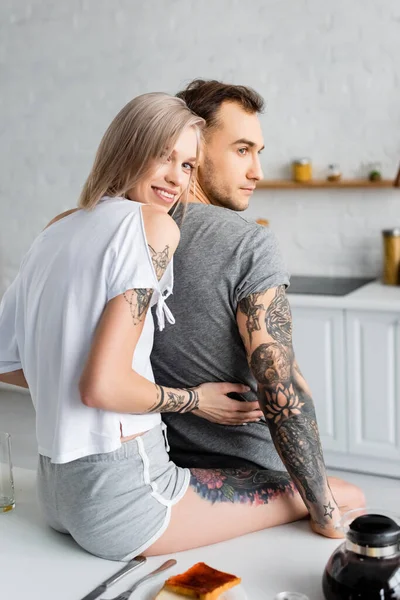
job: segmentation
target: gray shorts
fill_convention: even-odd
[[[61,532],[70,534],[81,547],[93,554],[109,560],[127,560],[149,548],[163,533],[169,524],[171,507],[181,499],[188,488],[190,476],[189,470],[178,467],[169,459],[165,426],[163,423],[144,434],[122,444],[121,448],[113,452],[88,456],[65,464],[53,464],[48,457],[39,455],[37,486],[39,502],[46,520],[51,527]]]

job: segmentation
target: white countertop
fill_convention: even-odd
[[[9,600],[78,600],[119,569],[123,564],[97,558],[81,550],[69,536],[57,533],[44,524],[35,500],[35,471],[18,468],[14,469],[17,505],[13,512],[0,514],[0,597]],[[329,540],[312,533],[307,522],[303,521],[263,531],[226,542],[173,555],[178,561],[177,565],[151,582],[138,589],[132,596],[135,600],[151,600],[167,576],[182,572],[197,562],[202,561],[218,569],[230,572],[242,578],[242,587],[249,600],[272,600],[278,591],[297,591],[307,594],[311,600],[322,600],[321,579],[326,562],[341,540]],[[123,591],[135,581],[164,562],[165,557],[154,557],[109,589],[102,597],[106,599],[112,598]]]
[[[287,294],[291,307],[313,307],[379,311],[400,312],[400,286],[392,286],[384,285],[378,280],[370,283],[344,296],[331,296],[307,294]]]

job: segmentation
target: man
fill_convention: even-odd
[[[264,146],[258,115],[263,109],[263,100],[254,90],[241,86],[228,85],[215,81],[195,80],[178,94],[194,112],[207,120],[195,191],[181,225],[181,241],[174,258],[175,284],[169,307],[176,318],[176,325],[156,333],[152,362],[157,383],[177,387],[193,387],[204,381],[229,381],[250,385],[251,392],[205,412],[194,411],[183,415],[163,415],[167,424],[171,458],[179,465],[190,467],[198,489],[211,501],[269,502],[278,494],[291,494],[293,480],[312,517],[313,528],[321,533],[327,522],[339,517],[339,509],[330,497],[311,393],[295,361],[292,345],[290,308],[285,293],[289,280],[274,236],[271,231],[241,216],[262,174],[259,156]],[[360,489],[335,479],[335,492],[338,502],[352,508],[363,505],[364,499]],[[215,468],[214,477],[204,480],[201,468]]]

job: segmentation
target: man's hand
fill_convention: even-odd
[[[211,422],[226,425],[242,425],[246,423],[258,421],[264,416],[260,409],[258,401],[250,402],[233,400],[226,395],[230,392],[243,393],[250,391],[248,387],[241,384],[221,383],[206,383],[196,388],[199,394],[199,408],[192,411],[192,413]]]

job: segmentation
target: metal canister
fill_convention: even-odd
[[[400,285],[400,227],[382,231],[383,237],[383,250],[384,254],[383,259],[383,283],[389,285]]]
[[[312,177],[312,169],[311,160],[308,158],[301,158],[294,161],[292,166],[293,170],[293,179],[298,182],[302,182],[303,183],[311,181]]]
[[[309,600],[308,596],[298,592],[279,592],[274,598],[274,600]]]

